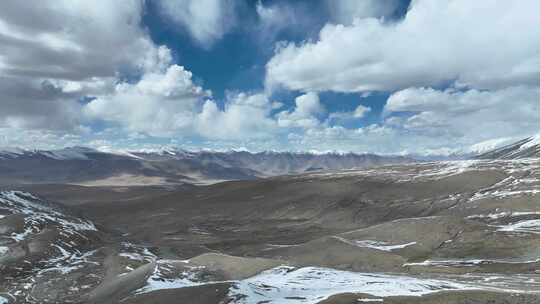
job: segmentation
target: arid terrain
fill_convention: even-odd
[[[348,303],[371,302],[396,303],[538,303],[540,299],[540,160],[530,159],[509,160],[471,160],[384,165],[354,170],[322,171],[252,180],[232,181],[202,186],[94,186],[37,184],[15,185],[0,194],[0,268],[0,303]]]

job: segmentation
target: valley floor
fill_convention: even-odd
[[[507,161],[478,160],[390,165],[358,170],[313,173],[247,181],[234,181],[205,186],[159,187],[88,187],[72,185],[16,185],[0,194],[0,303],[220,303],[322,303],[327,304],[364,303],[540,303],[540,160],[525,160]]]

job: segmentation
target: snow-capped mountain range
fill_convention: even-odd
[[[84,147],[72,147],[56,150],[40,150],[4,149],[0,151],[1,184],[34,183],[61,183],[90,184],[98,181],[102,184],[133,185],[135,179],[137,185],[156,184],[207,183],[226,180],[243,180],[280,175],[301,173],[319,170],[336,170],[360,168],[377,165],[409,162],[413,159],[401,156],[383,156],[372,154],[363,154],[332,152],[326,153],[304,152],[275,152],[271,151],[254,153],[246,151],[190,151],[179,149],[167,149],[152,151],[129,151],[101,150]]]
[[[418,160],[431,161],[440,159],[433,156],[400,156],[338,152],[280,152],[276,151],[252,152],[243,150],[217,151],[204,150],[192,151],[175,148],[166,148],[155,150],[128,150],[98,149],[83,147],[72,147],[55,150],[29,150],[17,148],[0,149],[0,184],[4,185],[26,183],[49,183],[93,185],[119,185],[205,184],[228,180],[248,180],[257,178],[317,171],[327,171],[362,168],[371,166],[411,162]],[[540,157],[540,134],[508,144],[512,139],[503,138],[480,143],[471,147],[469,153],[446,155],[443,159],[463,159],[468,158],[491,159],[507,159],[536,158]]]

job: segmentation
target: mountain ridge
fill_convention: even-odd
[[[269,150],[253,151],[241,149],[232,149],[226,150],[218,149],[214,150],[210,149],[191,150],[178,147],[167,147],[155,149],[115,149],[100,147],[102,148],[95,148],[84,146],[67,146],[67,147],[55,149],[29,149],[17,147],[0,147],[0,156],[10,156],[14,157],[32,154],[42,154],[46,155],[63,154],[71,154],[98,153],[130,156],[135,158],[139,155],[187,155],[210,154],[236,154],[245,153],[255,155],[280,155],[284,154],[299,155],[337,155],[341,156],[350,155],[375,155],[385,157],[406,157],[409,155],[363,152],[359,152],[335,150],[320,151],[316,150],[297,151],[293,150],[289,151]]]
[[[512,159],[535,158],[540,158],[540,134],[532,136],[502,146],[478,155],[475,157],[478,159]]]
[[[266,151],[260,152],[236,151],[191,151],[180,149],[170,149],[158,151],[106,151],[84,147],[72,147],[56,150],[35,150],[13,149],[0,151],[0,167],[4,173],[0,177],[0,183],[67,183],[89,185],[99,184],[132,185],[163,184],[205,184],[228,180],[247,180],[287,174],[295,174],[320,170],[332,170],[355,169],[372,166],[410,162],[415,160],[402,156],[385,156],[374,154],[338,153],[288,152]]]

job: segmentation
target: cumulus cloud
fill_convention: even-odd
[[[239,93],[237,94],[229,94],[223,110],[220,110],[214,101],[210,100],[206,101],[201,111],[197,116],[195,122],[195,131],[206,138],[228,140],[234,139],[243,140],[254,138],[266,138],[274,136],[277,128],[276,122],[270,116],[272,110],[280,105],[270,101],[266,95],[258,93],[254,94]]]
[[[366,117],[364,116],[371,111],[371,108],[366,106],[360,105],[358,105],[355,109],[355,110],[347,112],[334,112],[329,114],[328,117],[328,122],[335,122],[339,123],[356,120]]]
[[[172,64],[165,68],[164,64],[160,63],[161,68],[144,73],[141,79],[135,83],[122,82],[116,85],[115,89],[111,93],[99,97],[86,104],[83,111],[89,119],[99,119],[116,123],[130,131],[143,132],[156,136],[171,136],[191,127],[194,114],[197,110],[198,105],[202,99],[211,95],[201,87],[194,84],[192,80],[192,74],[181,66]]]
[[[0,3],[0,93],[0,145],[16,145],[50,147],[57,145],[90,144],[102,146],[127,146],[134,148],[153,141],[218,148],[243,146],[251,149],[346,150],[386,153],[397,152],[456,151],[468,145],[478,150],[505,141],[536,133],[540,128],[539,100],[540,92],[540,28],[536,14],[537,2],[464,1],[441,1],[415,0],[402,20],[389,22],[382,17],[395,13],[396,1],[327,1],[333,18],[320,32],[318,39],[301,43],[280,43],[273,57],[266,66],[268,88],[279,86],[302,92],[286,110],[268,95],[272,91],[228,93],[224,100],[215,100],[211,92],[193,80],[195,76],[183,66],[174,61],[169,48],[154,44],[141,24],[144,5],[143,0],[121,1],[41,1],[34,3],[7,0]],[[184,29],[203,47],[209,47],[234,27],[236,2],[211,0],[159,1],[162,13]],[[378,90],[390,92],[380,123],[354,128],[373,109],[360,104],[353,111],[329,113],[319,98],[320,91],[359,92],[364,96]],[[302,28],[305,24],[294,7],[280,2],[265,5],[260,2],[255,7],[259,22],[253,31],[272,40],[287,27]]]
[[[3,46],[0,50],[0,66],[4,75],[16,76],[78,80],[86,80],[89,76],[100,77],[109,77],[118,72],[119,67],[132,68],[140,63],[140,58],[145,58],[144,54],[154,47],[139,25],[141,16],[142,1],[123,1],[119,2],[101,1],[41,1],[34,3],[7,0],[0,3],[0,42]]]
[[[267,82],[269,86],[283,86],[289,89],[304,91],[320,91],[357,92],[377,90],[396,90],[414,86],[435,86],[455,82],[461,86],[482,89],[495,89],[518,85],[534,84],[540,81],[540,24],[535,12],[540,8],[540,3],[532,0],[514,2],[457,0],[453,1],[440,1],[414,0],[405,17],[400,22],[388,23],[376,18],[356,18],[351,25],[327,24],[320,32],[317,40],[298,44],[290,43],[281,47],[267,64]]]
[[[321,103],[317,94],[313,92],[310,92],[300,96],[295,99],[295,108],[291,111],[283,111],[277,114],[277,120],[280,127],[291,127],[312,128],[318,126],[320,123],[320,117],[326,113],[326,109]]]
[[[371,111],[371,109],[372,108],[361,105],[358,105],[354,111],[353,113],[353,117],[358,118],[363,118],[367,113]]]
[[[399,21],[389,22],[383,17],[393,14],[398,4],[391,1],[328,1],[333,19],[320,30],[318,39],[297,44],[289,43],[279,44],[274,56],[266,65],[266,82],[269,89],[278,87],[305,92],[335,91],[352,93],[357,92],[384,91],[394,92],[387,101],[380,124],[358,129],[349,129],[336,125],[312,125],[301,138],[293,137],[307,145],[307,141],[323,144],[330,142],[345,144],[351,140],[361,145],[365,142],[377,143],[379,149],[399,151],[456,151],[479,142],[497,142],[496,138],[516,139],[539,131],[538,106],[540,71],[540,24],[533,11],[540,6],[534,0],[523,3],[488,1],[473,1],[459,0],[442,2],[425,0],[412,1],[406,15]],[[328,121],[339,122],[362,117],[370,110],[360,107],[353,112],[337,112],[328,114]],[[381,139],[375,139],[374,130],[380,132]],[[440,91],[432,87],[449,87]]]
[[[235,1],[229,0],[163,0],[158,3],[163,15],[178,25],[186,29],[194,39],[202,46],[206,48],[210,47],[233,27],[236,21],[235,6]]]
[[[451,88],[440,90],[427,87],[414,87],[398,91],[390,95],[384,108],[382,122],[358,128],[347,128],[340,125],[324,123],[308,128],[302,133],[295,132],[288,139],[291,145],[314,149],[334,149],[360,151],[368,151],[380,153],[407,153],[429,155],[436,155],[469,152],[484,152],[489,149],[538,133],[540,129],[540,87],[514,86],[492,90],[486,90]],[[353,118],[356,111],[348,112],[335,112],[329,114],[328,119],[339,122]],[[366,111],[361,107],[358,114]]]
[[[23,79],[8,77],[0,77],[0,91],[2,95],[0,115],[0,127],[22,129],[38,129],[43,128],[51,130],[74,130],[80,123],[79,117],[80,105],[75,101],[76,95],[66,93],[49,81],[43,80],[42,82],[30,81]]]
[[[538,132],[540,128],[540,88],[536,87],[520,86],[488,91],[472,89],[463,91],[454,89],[438,90],[430,88],[410,88],[394,93],[389,97],[384,110],[388,116],[407,113],[407,116],[391,120],[394,126],[413,132],[437,136],[441,145],[469,145],[496,138],[510,137],[517,138]]]
[[[137,0],[116,2],[104,1],[41,1],[34,3],[8,0],[0,2],[0,75],[0,91],[2,91],[2,111],[0,111],[0,125],[17,128],[24,128],[73,131],[81,126],[79,99],[87,95],[99,94],[112,89],[119,73],[139,70],[150,63],[151,54],[158,52],[140,25],[142,1]]]
[[[120,82],[111,93],[97,98],[86,105],[83,110],[88,119],[96,119],[106,121],[129,132],[134,132],[159,137],[200,137],[209,139],[232,140],[244,140],[252,138],[260,138],[273,136],[278,124],[271,116],[271,111],[279,107],[278,103],[271,101],[265,94],[229,93],[225,101],[223,110],[219,107],[216,101],[212,99],[211,92],[193,83],[192,74],[181,66],[175,64],[171,64],[165,68],[145,73],[139,81],[135,83]]]

